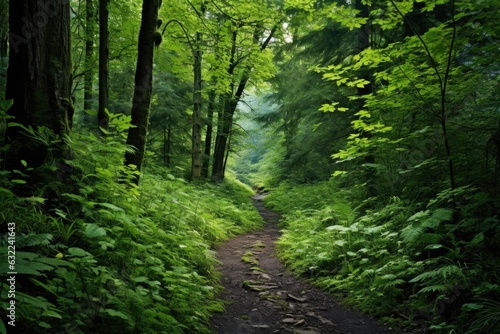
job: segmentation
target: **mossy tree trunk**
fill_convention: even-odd
[[[138,52],[138,56],[135,79],[135,86],[131,116],[132,116],[131,122],[132,126],[129,130],[127,140],[127,144],[135,148],[134,152],[127,152],[125,155],[125,165],[135,165],[140,172],[146,148],[146,140],[149,117],[152,88],[152,82],[153,60],[159,7],[162,2],[159,0],[144,0],[143,4],[141,28],[139,33]],[[139,182],[138,176],[135,182]]]
[[[13,104],[7,114],[12,117],[11,121],[33,130],[26,131],[17,126],[9,127],[6,133],[6,141],[10,146],[4,155],[3,168],[10,170],[21,168],[23,159],[29,167],[36,168],[45,163],[57,163],[68,157],[69,151],[64,137],[69,133],[73,114],[71,99],[71,70],[70,39],[70,9],[69,0],[50,1],[38,0],[18,0],[9,2],[10,42],[8,76],[6,94],[7,99],[13,99]]]

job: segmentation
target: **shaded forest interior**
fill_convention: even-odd
[[[500,136],[500,3],[496,0],[240,0],[126,0],[0,0],[0,233],[1,309],[0,333],[145,333],[210,333],[211,315],[224,309],[213,247],[235,235],[259,228],[264,223],[251,202],[252,188],[268,191],[266,206],[282,215],[278,254],[290,270],[343,299],[346,303],[390,325],[410,331],[440,333],[497,333],[500,326],[500,222],[499,218]]]

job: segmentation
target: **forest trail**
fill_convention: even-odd
[[[212,320],[212,327],[217,334],[261,334],[277,333],[322,334],[350,333],[357,334],[393,333],[390,329],[384,328],[368,317],[340,305],[332,296],[302,280],[296,278],[286,270],[275,254],[275,242],[281,234],[277,225],[279,215],[264,208],[263,195],[254,195],[253,201],[266,223],[263,229],[235,237],[218,247],[217,257],[221,264],[218,270],[222,273],[221,282],[224,288],[222,298],[228,302],[225,313],[215,315]]]

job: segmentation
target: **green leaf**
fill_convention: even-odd
[[[125,315],[123,312],[111,309],[104,309],[104,311],[102,312],[109,314],[111,316],[120,318],[124,320],[128,320],[130,319],[129,316]]]
[[[40,321],[36,324],[40,327],[48,329],[49,329],[53,327],[49,324],[45,322],[41,321]]]
[[[428,245],[424,248],[426,249],[431,250],[437,249],[445,247],[444,246],[440,244],[430,244],[432,245]]]
[[[124,212],[125,211],[121,208],[113,204],[109,203],[100,203],[96,204],[107,208],[113,211],[122,212]]]
[[[482,309],[484,306],[484,305],[473,303],[466,303],[461,306],[462,310],[467,311],[474,311]]]
[[[47,309],[43,311],[42,316],[46,316],[54,318],[62,319],[62,316],[58,313],[52,310],[48,309]]]
[[[475,246],[481,243],[484,239],[484,235],[482,232],[478,234],[468,243],[468,246]]]
[[[68,249],[68,253],[73,256],[80,257],[84,257],[88,255],[88,253],[84,250],[80,248],[76,247],[72,247]]]
[[[87,224],[86,225],[84,234],[89,238],[96,238],[104,236],[106,236],[106,230],[103,228],[98,226],[98,225],[91,223]]]
[[[144,276],[139,276],[141,277],[132,277],[131,280],[135,282],[145,282],[149,280],[149,278]]]

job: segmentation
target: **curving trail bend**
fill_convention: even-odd
[[[275,241],[281,236],[277,224],[280,215],[265,208],[262,200],[265,195],[259,193],[253,197],[255,205],[266,222],[264,229],[235,237],[218,247],[217,257],[221,264],[218,269],[222,275],[221,280],[224,290],[221,297],[228,302],[225,313],[215,315],[212,320],[212,329],[218,334],[253,334],[286,333],[309,334],[391,334],[395,332],[377,324],[374,320],[339,304],[331,295],[311,285],[304,280],[293,276],[275,256]]]

